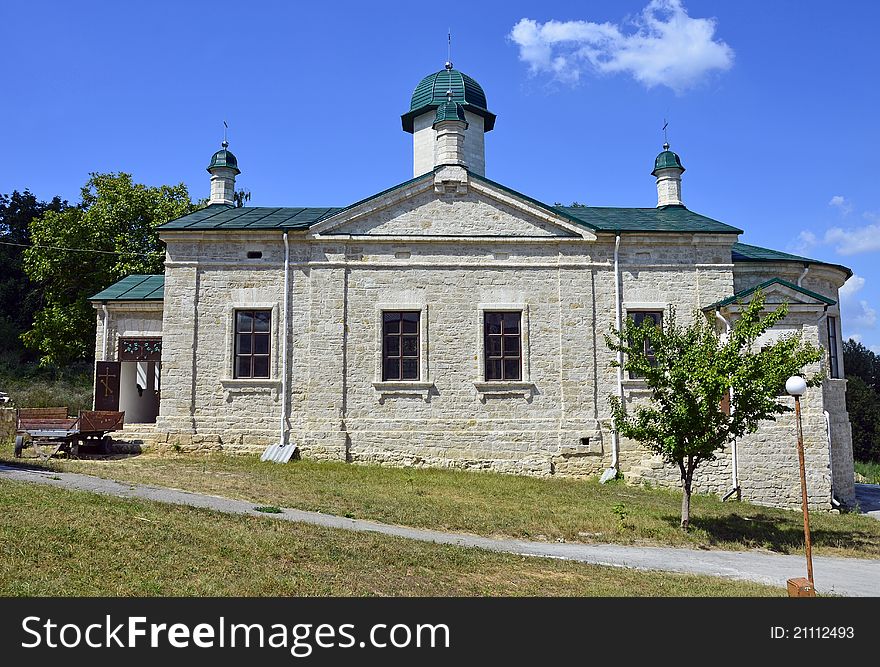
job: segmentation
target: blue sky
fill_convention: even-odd
[[[28,188],[43,199],[57,194],[75,201],[90,171],[128,171],[147,184],[186,182],[193,197],[208,196],[207,162],[222,138],[222,120],[230,122],[229,139],[243,172],[238,183],[252,191],[251,205],[344,205],[411,177],[411,137],[399,127],[413,89],[422,77],[441,68],[446,57],[446,30],[453,29],[453,63],[480,82],[499,121],[487,138],[487,176],[547,202],[576,200],[595,205],[654,206],[656,194],[650,168],[662,142],[663,118],[669,119],[669,140],[686,165],[682,194],[688,208],[747,230],[741,240],[851,266],[856,275],[845,289],[843,330],[880,352],[880,188],[880,141],[877,26],[880,21],[880,2],[771,2],[718,2],[662,0],[572,2],[368,3],[218,2],[87,3],[4,3],[0,9],[5,55],[0,62],[4,91],[0,112],[0,192]]]

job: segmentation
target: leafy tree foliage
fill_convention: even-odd
[[[43,306],[35,313],[32,327],[22,337],[26,345],[39,353],[41,363],[63,365],[75,360],[91,357],[94,348],[95,316],[88,297],[127,275],[135,273],[158,273],[162,271],[164,254],[155,228],[170,220],[190,212],[194,208],[185,185],[151,187],[134,183],[130,174],[122,173],[92,174],[82,190],[82,203],[75,207],[47,211],[30,223],[32,246],[24,252],[24,268],[31,280],[39,283],[44,291]]]
[[[47,211],[59,212],[69,207],[68,203],[55,196],[50,202],[39,201],[29,190],[23,192],[13,191],[11,195],[0,194],[0,281],[0,350],[21,361],[26,357],[19,336],[31,326],[33,314],[42,304],[42,289],[30,281],[23,268],[23,254],[30,241],[29,225],[33,219],[42,215]]]
[[[714,459],[717,452],[732,440],[757,430],[759,423],[791,410],[786,401],[777,400],[787,378],[822,358],[821,350],[795,336],[784,337],[773,344],[755,351],[755,343],[759,336],[785,317],[788,306],[783,305],[771,312],[764,314],[765,296],[758,291],[727,336],[720,336],[702,313],[697,312],[689,326],[678,325],[674,309],[659,327],[647,320],[638,326],[629,317],[620,333],[613,329],[606,339],[608,347],[624,354],[623,369],[643,379],[651,394],[651,404],[636,407],[631,415],[616,395],[610,399],[615,426],[620,434],[639,441],[679,470],[683,489],[681,527],[688,529],[693,475],[700,464]],[[807,379],[810,387],[822,381],[820,374]]]
[[[852,426],[853,452],[855,460],[866,462],[875,461],[880,463],[880,357],[860,343],[850,339],[844,343],[844,367],[847,379],[846,398],[847,408]]]

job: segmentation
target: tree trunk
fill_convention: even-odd
[[[690,481],[683,480],[683,491],[681,513],[681,521],[680,526],[683,531],[687,532],[689,528],[691,493],[691,486]]]
[[[690,510],[692,487],[692,481],[695,464],[693,457],[689,457],[686,468],[683,461],[679,463],[682,477],[682,485],[683,491],[680,526],[683,531],[687,532],[689,528]]]

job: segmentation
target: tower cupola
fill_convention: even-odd
[[[235,181],[236,176],[241,173],[237,163],[237,159],[232,152],[228,150],[228,142],[224,139],[219,150],[213,155],[207,170],[211,175],[211,191],[209,204],[223,204],[234,205]]]
[[[671,151],[668,143],[664,143],[663,150],[656,158],[652,174],[656,179],[658,198],[657,206],[660,207],[672,205],[683,206],[681,194],[681,176],[685,170],[678,155]]]
[[[485,151],[484,134],[494,128],[496,117],[488,108],[485,94],[481,86],[472,78],[454,68],[451,62],[447,62],[443,70],[429,75],[421,81],[412,94],[410,110],[401,116],[403,130],[413,135],[413,175],[418,176],[430,171],[439,165],[453,163],[463,165],[477,174],[485,175]]]

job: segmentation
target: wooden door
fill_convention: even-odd
[[[96,366],[95,397],[95,410],[119,411],[119,396],[121,363],[117,362],[97,361]]]

